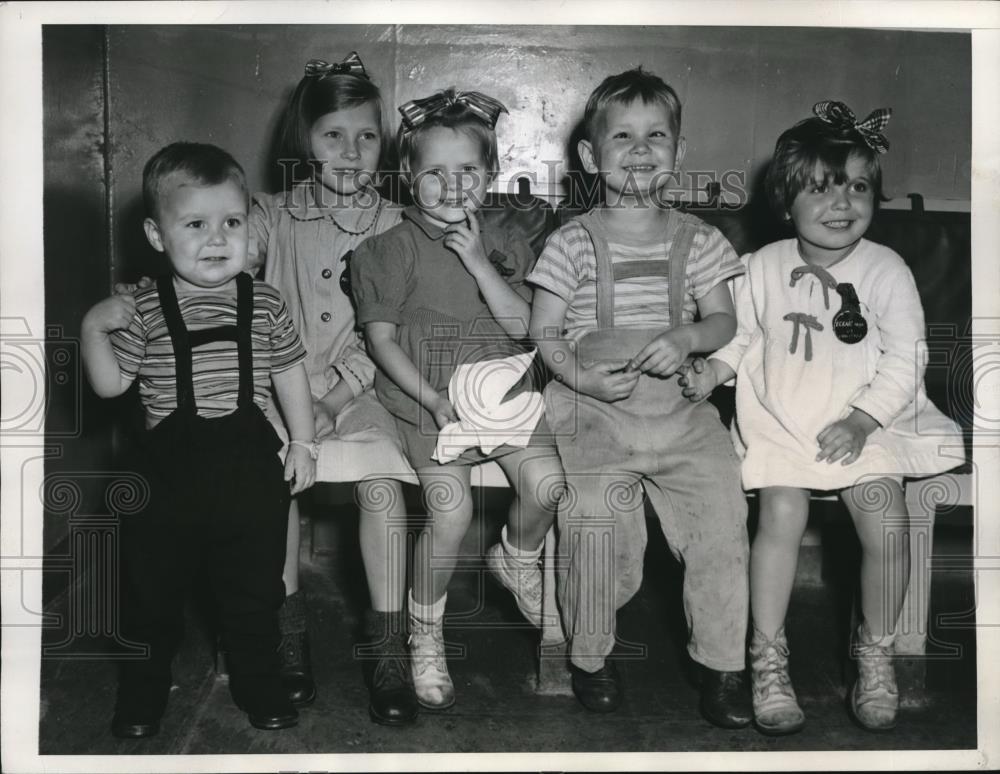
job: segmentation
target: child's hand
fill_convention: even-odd
[[[447,425],[459,421],[459,419],[453,405],[446,399],[439,396],[435,402],[431,411],[436,424],[439,430],[444,428]]]
[[[130,295],[115,295],[107,298],[93,306],[87,313],[82,322],[82,334],[100,334],[107,335],[114,331],[128,329],[136,310],[136,303],[134,297]]]
[[[480,227],[474,212],[466,207],[466,219],[463,223],[452,224],[447,227],[443,242],[446,247],[456,253],[467,270],[474,276],[480,271],[490,266],[480,234]]]
[[[616,402],[629,397],[637,384],[640,374],[639,370],[630,370],[624,361],[597,363],[589,367],[581,368],[577,376],[575,387],[576,391],[606,402]]]
[[[718,379],[715,369],[704,358],[698,357],[693,359],[690,365],[682,365],[679,371],[678,383],[682,388],[682,395],[693,402],[699,402],[707,398],[718,385]]]
[[[313,409],[315,438],[322,438],[334,432],[336,421],[336,413],[331,410],[322,400],[313,399]]]
[[[879,426],[875,420],[863,412],[855,409],[848,417],[830,424],[818,434],[817,441],[820,447],[820,451],[816,458],[817,462],[825,459],[829,465],[843,457],[842,465],[850,465],[858,459],[871,432]]]
[[[677,372],[684,363],[690,353],[691,348],[689,338],[682,328],[678,328],[662,333],[646,345],[630,362],[629,368],[660,377],[668,377]]]
[[[134,295],[136,291],[147,288],[154,284],[154,279],[148,276],[142,276],[137,283],[115,283],[113,291],[115,295]]]
[[[286,455],[284,473],[284,480],[293,482],[290,492],[293,496],[309,488],[315,483],[316,475],[316,462],[312,457],[308,449],[298,444],[290,444]]]

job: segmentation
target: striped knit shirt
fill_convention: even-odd
[[[112,345],[123,376],[131,380],[138,377],[140,397],[146,413],[146,425],[151,428],[177,408],[174,351],[155,285],[136,292],[136,311],[128,328],[112,334]],[[255,279],[251,341],[253,355],[254,401],[263,411],[271,391],[270,377],[272,373],[284,371],[304,360],[306,354],[281,297],[275,289]],[[192,376],[195,399],[199,415],[206,418],[217,417],[230,413],[237,408],[239,382],[238,349],[235,341],[218,341],[192,349]],[[177,295],[182,318],[189,331],[237,324],[236,289],[218,293]]]
[[[597,262],[593,244],[587,231],[577,222],[571,221],[550,236],[527,281],[553,293],[568,303],[562,335],[571,340],[578,340],[586,333],[597,328]],[[681,323],[686,324],[694,322],[698,301],[721,282],[744,272],[745,268],[729,243],[719,230],[699,220],[686,265],[686,287]],[[614,328],[666,327],[670,325],[668,282],[665,276],[652,276],[618,280],[615,284]],[[663,261],[669,253],[670,244],[635,241],[608,243],[613,264],[625,261],[648,260]]]

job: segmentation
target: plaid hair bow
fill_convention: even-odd
[[[309,60],[305,66],[305,76],[312,77],[322,77],[330,75],[347,74],[368,78],[366,70],[357,52],[352,52],[341,62],[332,64],[323,60],[315,59]]]
[[[480,92],[462,92],[456,93],[454,89],[448,89],[436,93],[426,98],[410,101],[397,108],[403,117],[404,133],[412,132],[429,117],[455,104],[462,104],[492,128],[494,128],[501,113],[508,113],[506,107],[498,101]]]
[[[838,101],[822,101],[814,105],[813,113],[823,121],[839,129],[854,129],[861,135],[867,145],[878,153],[885,153],[889,147],[889,142],[881,132],[887,124],[892,112],[891,108],[875,109],[864,120],[859,122],[854,114],[847,105]]]

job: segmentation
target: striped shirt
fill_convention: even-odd
[[[155,285],[135,292],[136,311],[128,328],[112,333],[112,345],[123,376],[130,380],[138,378],[140,397],[146,413],[146,426],[151,428],[177,408],[176,371],[173,348]],[[284,371],[304,360],[306,353],[278,292],[263,282],[255,280],[251,339],[253,356],[254,401],[263,411],[271,390],[270,377],[272,373]],[[237,407],[239,383],[238,350],[235,340],[207,343],[192,350],[192,376],[195,399],[199,415],[206,418],[217,417],[233,412]],[[237,324],[236,289],[232,290],[218,293],[178,295],[181,317],[189,331]]]
[[[578,340],[587,332],[597,328],[597,262],[593,244],[587,231],[577,222],[571,221],[550,236],[527,281],[553,293],[568,303],[563,334],[569,340]],[[721,282],[744,272],[745,268],[729,243],[719,230],[698,220],[686,266],[686,289],[681,322],[685,325],[694,321],[699,300]],[[662,275],[618,280],[615,284],[615,328],[666,327],[670,325],[668,282]],[[663,261],[669,253],[670,244],[634,241],[608,243],[613,265],[625,261],[650,260]]]

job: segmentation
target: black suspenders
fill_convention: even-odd
[[[253,279],[243,271],[237,277],[237,324],[193,331],[188,331],[181,316],[178,302],[171,275],[161,276],[157,281],[157,289],[174,351],[177,400],[177,409],[197,413],[197,407],[194,395],[192,367],[192,349],[206,344],[221,341],[236,341],[238,351],[239,385],[238,407],[243,408],[253,403],[253,360],[251,336],[253,305]]]

